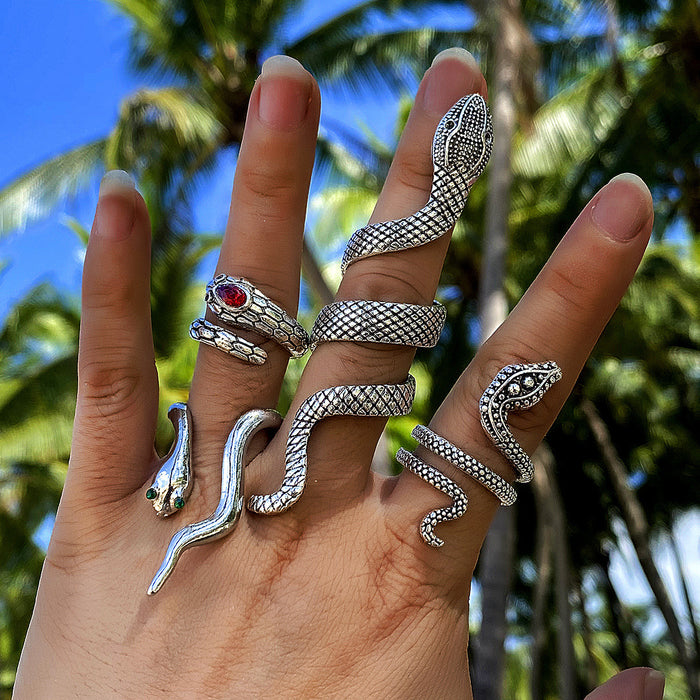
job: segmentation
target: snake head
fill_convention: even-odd
[[[249,308],[253,298],[254,288],[247,280],[229,276],[225,274],[218,274],[206,287],[205,302],[219,315],[224,311],[229,315],[234,315]]]
[[[191,420],[189,410],[185,403],[175,403],[169,409],[168,416],[172,423],[176,433],[175,440],[163,463],[146,493],[146,497],[152,501],[153,508],[160,517],[166,517],[173,514],[183,507],[192,489],[191,454]]]
[[[554,361],[540,363],[508,365],[502,368],[481,397],[480,402],[480,414],[483,427],[497,444],[507,439],[510,434],[506,423],[509,410],[519,411],[527,410],[539,402],[551,387],[562,378],[562,371]]]
[[[432,150],[433,162],[436,168],[458,176],[466,181],[467,187],[471,186],[485,168],[491,154],[493,139],[493,129],[490,115],[484,99],[480,94],[472,94],[459,99],[443,117],[436,130]]]

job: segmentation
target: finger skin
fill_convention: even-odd
[[[509,424],[516,439],[527,453],[532,454],[561,409],[594,345],[631,281],[641,259],[651,232],[653,217],[651,195],[641,179],[628,175],[614,179],[594,196],[557,247],[547,263],[508,318],[482,347],[450,392],[430,423],[431,428],[510,481],[514,481],[515,473],[481,428],[478,407],[479,398],[501,368],[507,364],[557,361],[564,378],[555,384],[538,404],[529,410],[510,414]],[[469,509],[461,519],[438,526],[445,545],[435,556],[451,555],[458,559],[462,577],[470,577],[482,542],[498,504],[495,497],[447,463],[422,450],[415,450],[421,458],[435,465],[464,488],[469,498]],[[421,515],[445,504],[443,497],[413,474],[404,471],[390,499],[396,510],[391,517],[410,512],[415,521],[415,532]],[[616,240],[600,226],[603,217],[618,237],[627,236],[627,240]]]
[[[319,87],[309,73],[295,60],[280,56],[267,60],[252,93],[234,180],[228,224],[215,274],[223,273],[246,278],[294,317],[298,302],[302,241],[309,184],[314,160],[320,105]],[[252,365],[205,345],[200,345],[189,401],[194,420],[195,468],[197,475],[193,499],[201,492],[210,504],[218,501],[221,457],[227,435],[240,414],[254,408],[275,408],[289,356],[287,350],[255,333],[234,328],[236,333],[263,347],[269,355],[264,365]],[[213,315],[207,314],[210,321],[220,323]]]
[[[485,90],[485,83],[473,58],[466,52],[447,54],[434,62],[422,81],[385,184],[370,222],[395,219],[412,214],[426,204],[432,183],[431,143],[437,124],[447,110],[463,95]],[[334,342],[319,345],[308,362],[286,420],[261,467],[266,478],[258,480],[253,469],[250,483],[256,487],[255,493],[268,493],[278,488],[281,478],[285,439],[295,413],[304,399],[318,390],[338,385],[400,383],[404,381],[414,355],[414,348],[363,343]],[[308,514],[318,515],[328,507],[333,508],[364,491],[375,446],[385,422],[383,418],[333,418],[324,421],[314,428],[309,445],[309,477],[305,493],[293,509],[303,517]],[[424,304],[432,303],[450,236],[449,232],[439,240],[416,249],[366,258],[350,266],[340,286],[337,299],[367,299]]]
[[[663,674],[653,669],[647,668],[634,668],[623,671],[615,676],[586,696],[585,700],[662,700],[665,682]]]
[[[123,176],[117,184],[107,175],[103,183],[84,263],[80,338],[78,364],[78,393],[70,467],[63,500],[73,497],[96,504],[114,501],[138,488],[153,468],[153,443],[157,414],[158,391],[150,319],[150,224],[147,209],[141,196]]]

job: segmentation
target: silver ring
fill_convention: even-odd
[[[403,448],[399,448],[395,459],[403,466],[437,489],[450,496],[453,500],[452,506],[431,511],[422,520],[420,526],[420,533],[424,541],[429,545],[437,548],[443,546],[444,541],[433,533],[436,524],[460,518],[466,512],[468,505],[468,498],[464,491],[453,481],[444,475],[436,468],[426,463]]]
[[[192,449],[191,444],[191,415],[186,403],[175,403],[170,406],[168,416],[172,423],[175,431],[175,439],[163,463],[146,492],[146,498],[151,501],[158,517],[167,517],[183,508],[193,488],[193,478],[191,464]]]
[[[515,439],[508,426],[507,419],[509,410],[527,410],[541,400],[547,390],[562,377],[561,370],[554,361],[542,363],[509,365],[501,369],[482,395],[479,403],[482,427],[499,450],[513,466],[519,476],[517,481],[526,482],[532,479],[534,467],[530,458]],[[498,496],[504,504],[515,501],[515,490],[491,470],[447,441],[423,426],[416,426],[412,434],[422,445],[451,462],[477,480]],[[452,496],[454,501],[452,508],[435,510],[428,514],[421,523],[420,534],[426,543],[435,547],[442,546],[442,541],[434,535],[432,530],[437,523],[461,517],[466,508],[457,516],[459,510],[454,488],[458,486],[438,470],[401,448],[396,457],[398,461],[434,487]],[[445,490],[445,482],[449,482],[453,487],[449,492]]]
[[[212,515],[204,520],[185,526],[173,535],[167,548],[165,557],[147,591],[150,596],[158,592],[173,571],[181,555],[186,549],[222,538],[233,530],[237,523],[243,510],[244,462],[246,450],[253,436],[264,428],[278,428],[282,421],[280,414],[275,411],[255,409],[243,414],[234,425],[225,445],[222,463],[222,483],[220,499],[216,509]]]
[[[454,445],[443,437],[438,435],[424,425],[416,425],[411,433],[418,443],[438,456],[449,462],[479,483],[495,495],[504,506],[511,506],[515,501],[518,495],[512,485],[492,470]]]
[[[246,279],[220,274],[208,283],[206,288],[205,301],[210,311],[221,321],[230,326],[254,331],[276,342],[287,350],[294,359],[304,355],[309,346],[309,336],[300,324],[267,296]],[[256,364],[263,364],[268,355],[263,349],[204,319],[196,319],[190,327],[190,334],[194,339],[222,350],[234,356]]]
[[[432,188],[429,200],[425,207],[414,214],[403,219],[371,224],[356,231],[349,239],[341,264],[341,271],[344,275],[348,266],[356,261],[370,256],[422,246],[440,237],[453,227],[463,208],[472,186],[487,164],[492,150],[493,132],[490,115],[483,97],[475,93],[462,98],[447,112],[438,125],[433,140],[432,154],[434,170]]]
[[[547,390],[562,378],[562,372],[554,361],[542,363],[508,365],[501,369],[482,395],[479,403],[481,423],[484,430],[504,456],[510,461],[518,475],[517,481],[523,483],[531,482],[534,472],[534,466],[530,458],[515,439],[507,424],[509,410],[527,410],[540,401]]]
[[[340,386],[331,387],[317,392],[305,399],[295,415],[287,440],[285,460],[285,474],[280,489],[271,494],[250,496],[247,508],[254,512],[264,514],[278,514],[290,508],[301,496],[305,488],[308,462],[307,447],[312,429],[322,419],[333,416],[396,416],[409,414],[415,393],[415,378],[409,374],[405,382],[399,384]]]
[[[427,348],[432,347],[438,342],[446,317],[446,309],[436,300],[430,306],[401,303],[366,300],[351,300],[335,302],[323,307],[314,324],[311,334],[311,348],[321,342],[334,341],[354,341],[383,343]]]

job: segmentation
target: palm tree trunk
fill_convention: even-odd
[[[698,627],[695,618],[693,604],[690,596],[689,589],[683,566],[682,559],[673,530],[671,530],[669,539],[672,553],[673,554],[677,570],[677,574],[680,582],[687,610],[688,618],[692,633],[695,657],[700,659],[700,637]]]
[[[552,573],[552,541],[553,537],[551,520],[537,501],[536,565],[537,575],[533,596],[531,631],[532,642],[531,649],[531,664],[530,687],[531,700],[539,700],[544,696],[542,682],[542,654],[544,650],[546,641],[545,610]]]
[[[490,166],[483,258],[479,294],[479,311],[482,343],[504,321],[507,314],[507,304],[504,289],[504,270],[507,223],[512,179],[511,164],[512,141],[516,125],[516,111],[515,98],[520,46],[518,26],[520,14],[520,0],[499,0],[492,5],[495,18],[493,35],[500,37],[495,43],[494,70],[491,93],[491,107],[494,131],[494,144]],[[477,700],[497,700],[501,699],[505,663],[506,609],[512,574],[515,548],[515,509],[511,507],[501,509],[497,512],[483,546],[480,560],[480,579],[482,586],[482,622],[474,659],[474,695]]]
[[[576,700],[576,686],[575,657],[573,645],[573,630],[571,620],[571,608],[569,600],[570,584],[570,570],[568,546],[566,539],[566,520],[560,493],[556,485],[554,473],[554,458],[547,444],[543,442],[534,455],[535,471],[533,483],[538,510],[542,517],[547,518],[551,524],[553,535],[555,574],[555,595],[558,621],[557,630],[558,683],[560,700]]]
[[[313,254],[304,237],[302,245],[302,272],[305,279],[309,286],[317,297],[322,305],[327,305],[333,302],[334,298],[334,294],[329,287]]]
[[[592,629],[590,621],[585,605],[586,600],[579,571],[576,575],[575,588],[580,610],[582,638],[586,652],[585,681],[586,685],[586,692],[592,691],[598,684],[598,673],[595,658],[593,651],[595,643]]]
[[[606,468],[613,484],[625,523],[640,564],[660,610],[666,622],[671,640],[676,648],[680,662],[686,671],[688,687],[693,700],[700,700],[700,670],[697,659],[692,658],[683,638],[678,621],[665,585],[653,559],[649,541],[649,527],[642,507],[636,495],[627,482],[627,471],[614,446],[608,429],[590,400],[584,398],[581,402],[581,407],[601,454]]]
[[[630,656],[628,650],[626,632],[622,627],[622,622],[626,621],[626,617],[622,604],[617,595],[610,576],[610,567],[609,554],[606,550],[601,552],[602,560],[600,567],[603,578],[602,592],[607,601],[606,609],[609,611],[612,630],[618,641],[618,654],[616,660],[620,668],[627,668],[631,666]]]

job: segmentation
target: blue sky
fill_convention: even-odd
[[[3,73],[5,108],[0,111],[0,128],[4,136],[0,157],[0,187],[52,156],[105,135],[115,122],[120,101],[138,88],[154,83],[128,69],[128,22],[109,5],[99,0],[5,0],[0,18],[0,57]],[[10,264],[0,277],[0,319],[10,306],[38,281],[48,279],[65,289],[79,290],[81,262],[77,240],[64,223],[65,215],[73,216],[89,228],[98,189],[97,180],[92,188],[45,220],[0,240],[0,260]],[[337,90],[324,91],[323,118],[341,120],[354,127],[371,122],[373,131],[384,139],[392,139],[396,100],[394,96],[370,95],[362,103]],[[195,220],[200,230],[220,231],[224,228],[235,161],[225,157],[210,181],[202,186],[195,205]],[[288,30],[296,34],[353,3],[307,0],[302,20]],[[439,13],[436,18],[447,24],[465,20]]]
[[[0,130],[4,137],[0,157],[0,186],[57,153],[105,135],[114,123],[120,100],[148,82],[128,71],[128,23],[107,4],[98,0],[4,0],[0,17],[0,63],[3,67],[4,109],[0,110]],[[98,188],[97,180],[89,191],[45,221],[0,240],[0,260],[9,261],[9,267],[0,276],[0,320],[10,305],[41,279],[78,293],[81,268],[80,245],[63,222],[64,215],[73,216],[89,228]],[[375,96],[362,102],[348,102],[347,95],[325,92],[322,116],[344,121],[351,126],[371,123],[372,130],[385,140],[391,140],[395,116],[395,97]],[[196,202],[195,219],[200,230],[221,231],[224,226],[235,162],[226,157],[210,181],[202,187]],[[622,536],[622,546],[613,558],[613,577],[625,599],[637,603],[649,599],[649,592],[626,536]],[[697,547],[700,518],[696,513],[686,517],[680,540],[691,581],[696,581],[695,598],[700,600],[700,564]],[[304,18],[310,24],[336,12],[345,3],[309,0]],[[677,601],[680,595],[666,548],[660,548],[660,561]],[[448,25],[458,18],[435,12],[430,19]]]

